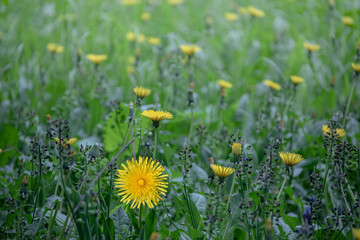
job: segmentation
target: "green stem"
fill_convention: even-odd
[[[55,221],[58,210],[59,203],[58,202],[51,211],[50,217],[51,219],[50,224],[48,230],[47,239],[51,239],[51,237],[52,227]],[[59,187],[60,176],[58,176],[57,183],[55,189],[54,195],[57,195],[58,185]],[[55,215],[54,213],[54,209],[56,209],[55,211]]]
[[[138,223],[138,225],[140,232],[142,228],[142,218],[141,220],[142,216],[142,210],[143,206],[141,204],[139,210]]]
[[[190,148],[191,142],[191,138],[193,127],[193,107],[191,104],[191,117],[190,128],[188,136],[188,145]]]
[[[235,174],[233,174],[233,176],[231,188],[229,196],[226,207],[226,210],[228,210],[230,203],[231,199],[235,184],[236,175],[237,169],[235,170]]]
[[[286,176],[285,176],[282,184],[278,194],[277,197],[276,201],[278,201],[284,188],[286,181]]]
[[[353,81],[350,94],[348,100],[345,113],[344,116],[343,123],[343,127],[345,130],[346,126],[346,121],[348,112],[350,108],[350,105],[352,98],[353,93],[355,88],[356,82],[356,78],[354,78]]]
[[[21,199],[20,202],[21,200],[20,205],[20,207],[18,211],[17,229],[16,239],[18,239],[16,240],[20,239],[21,231],[22,233],[21,228],[21,221],[23,209],[23,203]]]
[[[154,140],[154,146],[153,159],[156,159],[156,152],[157,146],[157,142],[158,128],[155,128],[154,135],[155,133]]]

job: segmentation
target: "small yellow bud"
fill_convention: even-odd
[[[234,144],[233,142],[232,148],[232,152],[235,156],[239,156],[241,153],[241,143],[235,142]]]

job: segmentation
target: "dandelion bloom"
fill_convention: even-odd
[[[354,21],[352,17],[347,16],[343,16],[345,17],[341,17],[343,18],[341,19],[344,24],[348,26],[352,26],[354,25]]]
[[[92,62],[96,65],[97,65],[106,60],[107,60],[108,56],[104,54],[98,54],[100,55],[94,54],[87,54],[86,57]]]
[[[223,179],[232,174],[235,170],[234,168],[228,167],[224,167],[219,165],[211,164],[210,166],[214,173],[219,177]]]
[[[249,7],[248,8],[249,13],[254,17],[261,18],[263,18],[265,16],[265,12],[261,10],[251,6]]]
[[[69,139],[62,139],[62,145],[65,149],[68,145],[72,146],[77,140],[77,138],[73,138]],[[59,143],[60,143],[60,139],[56,137],[55,140]]]
[[[305,48],[305,50],[306,48],[308,52],[314,52],[319,50],[320,49],[320,45],[316,44],[305,43],[303,44]]]
[[[229,82],[221,79],[217,81],[220,86],[222,89],[227,88],[231,88],[232,86],[233,85]]]
[[[121,0],[120,2],[122,5],[129,6],[137,4],[139,2],[136,0]]]
[[[0,154],[1,154],[3,150],[0,148]]]
[[[64,47],[60,45],[54,43],[50,43],[48,44],[47,45],[47,50],[52,53],[62,53],[64,51]]]
[[[185,1],[183,0],[169,0],[167,1],[169,5],[179,5],[183,3]]]
[[[352,63],[352,67],[355,72],[359,73],[360,71],[360,64]]]
[[[205,21],[207,25],[211,25],[213,23],[213,19],[210,17],[206,17]]]
[[[151,14],[149,12],[145,12],[141,14],[141,18],[143,21],[147,21],[151,19]]]
[[[151,92],[151,90],[146,88],[144,88],[140,86],[141,87],[135,87],[133,90],[136,96],[142,99],[143,98],[147,97]]]
[[[297,84],[304,82],[304,78],[298,77],[300,76],[293,75],[291,77],[290,75],[290,79],[295,85],[299,85]]]
[[[130,32],[126,33],[126,39],[131,42],[135,42],[136,40],[136,34],[133,32]]]
[[[159,125],[159,122],[162,120],[168,119],[172,119],[173,117],[174,116],[170,113],[165,111],[163,111],[145,110],[140,114],[146,117],[151,120],[152,120],[153,124],[153,125],[156,129]]]
[[[196,45],[181,45],[180,47],[181,51],[190,57],[194,55],[196,53],[202,49]]]
[[[161,39],[159,38],[153,37],[149,37],[148,40],[149,43],[154,46],[161,44]]]
[[[264,84],[274,90],[279,91],[281,88],[281,86],[277,83],[270,80],[264,80]]]
[[[335,128],[337,129],[333,129],[334,133],[335,132],[337,133],[333,135],[336,137],[342,137],[346,135],[346,131],[343,129]],[[323,134],[326,135],[330,136],[331,132],[331,130],[329,126],[327,125],[323,125],[322,128]]]
[[[303,157],[299,154],[292,153],[286,152],[280,152],[279,155],[283,162],[287,165],[292,166],[297,164],[303,160]]]
[[[122,169],[118,169],[116,176],[118,177],[115,181],[115,187],[120,188],[118,195],[121,196],[121,202],[128,204],[131,202],[131,208],[139,208],[146,205],[150,208],[152,208],[157,205],[161,199],[160,195],[166,195],[168,184],[165,179],[169,176],[163,173],[165,169],[161,164],[147,157],[139,157],[138,160],[131,159],[132,161],[127,160],[126,164],[121,164]]]
[[[239,156],[241,154],[241,150],[242,148],[241,143],[235,142],[234,144],[233,142],[232,148],[232,152],[235,156]]]
[[[360,228],[354,228],[352,229],[353,233],[353,234],[356,240],[360,240]]]
[[[224,15],[227,20],[230,21],[236,21],[238,19],[238,15],[234,13],[225,13],[225,15]]]

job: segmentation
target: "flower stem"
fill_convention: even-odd
[[[140,205],[138,219],[138,223],[139,229],[141,232],[142,226],[142,207],[143,209],[142,205]]]
[[[344,115],[343,124],[343,128],[346,129],[346,121],[348,112],[350,108],[350,104],[352,99],[352,97],[355,87],[357,78],[356,80],[356,76],[353,80],[353,81],[350,94],[347,102],[346,110]]]
[[[229,196],[226,207],[226,211],[228,210],[230,203],[231,199],[235,184],[236,175],[237,169],[235,170],[235,174],[233,174],[233,176],[231,188]]]
[[[191,138],[193,127],[193,107],[191,104],[191,117],[190,128],[188,138],[188,145],[190,148],[191,142]]]
[[[156,159],[156,152],[157,146],[157,142],[158,128],[155,128],[154,135],[155,133],[154,140],[154,146],[153,159]]]

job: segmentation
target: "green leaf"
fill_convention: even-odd
[[[206,203],[206,199],[203,195],[196,193],[191,193],[190,196],[191,199],[194,203],[199,212],[202,212],[202,214],[205,210]]]
[[[112,210],[110,216],[111,219],[113,220],[115,232],[115,239],[118,239],[119,237],[124,238],[126,237],[126,230],[131,223],[130,224],[130,220],[126,213],[124,209],[119,205],[119,206]]]
[[[63,199],[63,198],[56,195],[53,195],[51,196],[47,198],[46,197],[45,206],[46,207],[50,209],[54,208],[56,202],[60,201],[60,203]]]
[[[260,195],[259,193],[261,192],[257,191],[253,191],[255,192],[252,192],[249,194],[250,198],[254,201],[255,205],[259,204],[261,199],[260,200]]]
[[[0,153],[0,166],[3,166],[7,164],[9,159],[14,158],[19,155],[19,153],[13,149],[18,147],[19,138],[18,135],[18,131],[14,126],[7,124],[5,124],[0,127],[0,138],[1,140],[0,147],[3,151],[4,152]],[[9,149],[9,151],[5,151],[3,150]]]
[[[152,209],[149,213],[146,218],[145,226],[145,230],[144,237],[145,240],[150,239],[151,234],[154,232],[156,232],[157,219],[156,210],[154,209]]]

